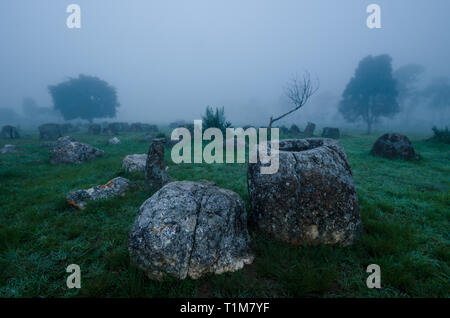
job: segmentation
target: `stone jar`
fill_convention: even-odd
[[[249,164],[247,174],[248,188],[252,210],[250,221],[263,232],[276,239],[295,245],[331,244],[350,245],[360,237],[362,227],[357,195],[355,189],[351,169],[344,149],[338,142],[332,139],[319,138],[293,139],[279,141],[279,168],[277,173],[271,174],[260,174],[261,162]]]

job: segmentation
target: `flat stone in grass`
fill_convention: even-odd
[[[134,172],[144,172],[146,164],[147,156],[146,154],[131,154],[133,155],[128,155],[123,159],[122,164],[122,168],[124,171],[129,173]]]
[[[85,209],[87,202],[102,199],[106,199],[114,197],[120,195],[124,195],[129,186],[130,182],[127,178],[118,177],[111,180],[104,185],[100,185],[84,190],[78,190],[67,194],[66,198],[66,202],[70,205],[78,209]]]
[[[4,145],[0,150],[0,153],[3,154],[10,152],[16,152],[18,150],[17,146],[9,144]]]
[[[105,155],[104,151],[87,144],[82,143],[75,141],[71,136],[66,136],[58,139],[55,145],[51,151],[51,155],[50,162],[53,164],[70,163],[79,164],[85,161],[92,160],[99,156],[103,156]]]
[[[197,279],[209,273],[219,274],[239,270],[246,264],[250,264],[255,259],[250,248],[250,239],[247,228],[247,215],[244,202],[235,192],[217,187],[211,182],[200,182],[180,181],[167,184],[143,203],[130,233],[128,247],[132,262],[145,271],[148,276],[153,279],[159,279],[167,275],[182,279],[188,278]]]

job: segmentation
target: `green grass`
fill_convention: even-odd
[[[80,141],[89,143],[106,151],[107,156],[78,166],[70,165],[52,166],[49,162],[49,148],[39,148],[40,142],[35,134],[30,138],[12,142],[1,139],[0,147],[7,143],[20,145],[20,152],[0,155],[0,297],[245,297],[449,297],[449,281],[450,145],[417,140],[412,141],[421,158],[417,163],[371,157],[369,150],[377,136],[344,135],[341,140],[349,157],[359,198],[364,229],[362,240],[353,246],[344,248],[329,246],[297,248],[272,240],[252,229],[253,246],[256,256],[254,263],[237,272],[211,276],[198,280],[179,281],[171,278],[161,282],[152,281],[130,264],[127,248],[128,233],[140,206],[150,195],[145,189],[142,175],[124,175],[121,171],[121,161],[126,154],[148,152],[148,143],[138,141],[137,134],[121,134],[122,144],[108,146],[106,136],[94,137],[78,133],[74,137]],[[206,165],[175,165],[170,162],[170,153],[166,150],[166,158],[171,176],[178,180],[192,180],[207,179],[215,181],[217,185],[237,192],[249,206],[246,182],[246,165],[240,164]],[[64,197],[69,191],[101,184],[119,175],[132,179],[134,185],[125,197],[90,203],[85,211],[78,211],[66,206]],[[381,265],[381,290],[371,290],[366,287],[366,267],[373,263]],[[65,268],[73,262],[81,266],[81,289],[67,289]]]

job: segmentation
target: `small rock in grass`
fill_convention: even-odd
[[[105,155],[104,151],[87,144],[82,143],[75,141],[71,136],[66,136],[58,139],[55,145],[51,151],[51,157],[50,161],[52,164],[71,163],[77,164],[94,159],[99,156],[103,156]]]
[[[131,172],[144,172],[146,164],[147,156],[146,154],[134,154],[130,155],[127,155],[123,160],[122,165],[122,169],[126,172],[130,173]]]
[[[420,158],[415,152],[414,148],[407,136],[401,134],[395,133],[389,133],[384,135],[377,139],[372,148],[371,153],[376,156],[392,159],[400,158],[406,160],[416,160]]]
[[[0,153],[4,154],[10,152],[16,152],[18,150],[17,146],[9,144],[4,145],[0,150]]]
[[[109,139],[109,144],[111,145],[115,145],[120,143],[120,139],[116,137],[112,137],[114,138]]]
[[[111,180],[104,185],[100,185],[84,190],[78,190],[67,194],[66,198],[66,202],[70,205],[78,209],[85,209],[87,202],[95,200],[111,198],[120,195],[124,195],[130,184],[130,182],[127,178],[118,177]]]

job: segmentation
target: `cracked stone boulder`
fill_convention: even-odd
[[[162,186],[171,181],[171,179],[167,172],[168,167],[165,165],[164,158],[164,147],[166,142],[165,138],[158,138],[152,140],[147,157],[146,162],[144,173],[145,173],[145,180],[146,184],[150,191],[154,191],[160,189]]]
[[[401,134],[395,133],[388,133],[377,139],[372,148],[371,153],[376,156],[392,159],[400,158],[406,160],[417,160],[419,156],[415,152],[414,148],[407,136]]]
[[[44,124],[40,126],[39,125],[40,139],[47,140],[55,140],[61,137],[61,128],[59,124],[47,123],[49,124]]]
[[[129,173],[134,172],[144,172],[145,170],[146,163],[147,159],[147,154],[131,154],[133,155],[128,155],[123,159],[122,164],[122,168],[124,171]]]
[[[70,205],[78,209],[85,209],[87,202],[97,200],[110,198],[121,195],[123,196],[128,188],[130,184],[130,180],[120,177],[118,177],[111,180],[104,185],[100,185],[84,190],[78,190],[67,194],[66,198],[66,202]]]
[[[167,275],[181,279],[189,278],[196,279],[209,273],[219,274],[239,270],[246,264],[252,263],[254,257],[249,245],[251,241],[247,229],[247,216],[243,200],[235,192],[217,187],[211,182],[176,181],[166,185],[143,203],[130,233],[128,247],[132,262],[147,273],[148,277],[155,279],[160,279]]]
[[[279,168],[277,173],[271,174],[260,174],[261,162],[249,164],[247,174],[249,195],[252,208],[251,221],[263,232],[276,239],[295,245],[336,244],[344,246],[349,245],[359,239],[362,228],[357,195],[355,189],[350,166],[344,148],[336,141],[331,139],[315,138],[282,140],[279,144]]]
[[[51,155],[50,162],[53,164],[70,163],[79,164],[85,161],[89,161],[94,159],[97,157],[105,155],[104,151],[87,144],[82,143],[75,141],[71,136],[66,136],[58,139],[55,145],[51,151]]]
[[[20,138],[20,136],[17,128],[13,126],[7,125],[5,126],[3,126],[1,132],[1,137],[5,139],[16,139]]]

